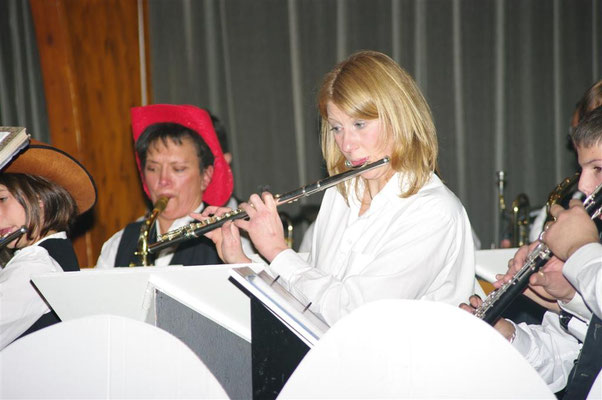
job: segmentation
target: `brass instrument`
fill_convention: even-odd
[[[546,222],[552,220],[550,213],[550,209],[553,204],[558,204],[569,196],[575,192],[580,176],[580,172],[576,172],[575,174],[571,176],[566,178],[560,183],[556,187],[550,194],[546,203],[546,211],[547,215]]]
[[[505,283],[499,288],[489,294],[480,307],[477,308],[475,315],[479,318],[492,325],[515,299],[524,291],[528,284],[530,276],[544,266],[553,255],[548,246],[543,243],[539,243],[534,250],[530,252],[520,270],[515,274],[511,280]],[[546,206],[549,214],[549,210],[553,204],[555,204],[570,194],[579,178],[579,172],[571,177],[565,179],[549,194]],[[592,219],[598,218],[602,209],[602,184],[595,189],[593,193],[584,200],[583,204],[586,210]]]
[[[293,234],[294,230],[294,225],[292,220],[287,213],[283,212],[279,212],[279,215],[281,220],[283,224],[283,228],[285,229],[285,241],[287,244],[288,248],[293,248],[294,240]]]
[[[498,194],[496,206],[497,206],[497,218],[495,222],[494,238],[493,241],[492,248],[495,248],[499,246],[504,236],[505,228],[507,224],[506,219],[506,207],[504,194],[505,184],[506,183],[505,176],[505,172],[502,170],[496,172],[497,194]]]
[[[157,252],[164,248],[178,243],[196,238],[223,225],[225,222],[248,217],[247,213],[241,209],[237,209],[220,216],[215,216],[171,231],[159,236],[157,242],[148,246],[148,252],[152,254]],[[369,170],[377,168],[389,163],[389,157],[384,158],[369,164],[364,165],[318,181],[280,195],[276,195],[277,205],[293,202],[303,197],[307,197],[343,182]]]
[[[520,247],[529,243],[530,219],[530,205],[528,197],[525,193],[520,193],[512,203],[512,209],[511,222],[512,230],[511,247]]]
[[[142,265],[143,266],[148,266],[153,264],[149,260],[149,233],[152,226],[155,222],[160,213],[164,211],[168,203],[169,199],[168,197],[160,197],[154,205],[152,211],[147,216],[141,227],[137,245],[137,249],[134,254],[141,263],[136,263],[134,262],[130,263],[130,267]]]
[[[504,196],[504,191],[506,182],[504,171],[497,171],[498,201],[498,225],[495,233],[494,242],[492,247],[499,247],[503,239],[510,239],[509,247],[520,247],[529,243],[530,225],[532,221],[531,208],[528,196],[524,193],[518,194],[511,204],[510,210],[507,210]]]

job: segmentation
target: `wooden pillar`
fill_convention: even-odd
[[[131,107],[141,105],[141,86],[138,35],[138,0],[30,0],[40,57],[48,113],[51,144],[63,149],[83,163],[95,179],[98,191],[97,203],[92,212],[84,216],[78,225],[74,244],[81,266],[95,266],[102,243],[125,224],[144,214],[144,198],[134,160],[129,111]]]

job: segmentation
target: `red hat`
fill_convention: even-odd
[[[221,206],[225,204],[232,195],[233,187],[233,176],[229,165],[223,157],[223,153],[213,126],[212,121],[208,112],[195,106],[187,105],[158,104],[131,108],[131,115],[134,143],[148,126],[158,123],[176,123],[191,129],[200,135],[211,151],[214,157],[214,172],[210,183],[203,194],[203,200],[211,205]],[[144,181],[139,158],[136,153],[136,160],[146,194],[149,195],[148,187]]]

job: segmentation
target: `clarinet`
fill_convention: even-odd
[[[237,209],[220,216],[215,216],[199,222],[189,224],[180,228],[170,231],[158,237],[157,242],[149,245],[147,250],[151,254],[184,241],[201,237],[203,234],[222,226],[225,222],[248,217],[247,213],[241,209]],[[389,156],[369,164],[364,165],[318,181],[280,195],[276,195],[277,205],[286,204],[322,191],[365,172],[382,166],[389,163]]]
[[[520,270],[515,274],[511,280],[505,283],[499,288],[489,294],[480,307],[476,308],[475,315],[491,325],[493,325],[510,304],[525,290],[528,285],[530,276],[540,270],[553,255],[546,243],[540,242],[529,254]],[[602,210],[602,183],[583,201],[583,205],[589,216],[593,219],[598,218]]]
[[[10,243],[16,239],[21,237],[24,234],[28,232],[28,230],[25,226],[21,226],[21,227],[5,237],[1,238],[0,241],[0,250],[7,246]]]

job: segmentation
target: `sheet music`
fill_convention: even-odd
[[[26,132],[26,129],[22,127],[16,127],[0,126],[0,169],[10,162],[20,151],[28,145],[29,141],[29,136]]]
[[[304,304],[295,297],[274,279],[264,271],[258,273],[247,267],[235,268],[231,270],[231,278],[260,301],[294,333],[310,347],[314,346],[325,332],[329,329],[329,325],[317,315],[309,310],[309,304]]]

